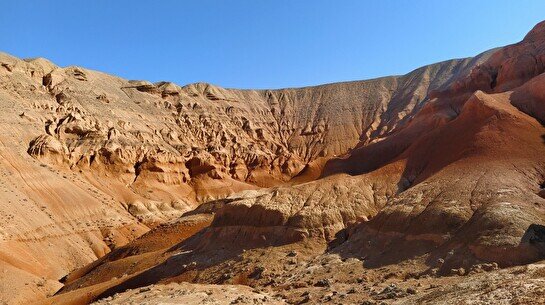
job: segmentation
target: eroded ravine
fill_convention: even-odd
[[[4,302],[20,303],[44,298],[65,287],[47,303],[87,303],[127,289],[171,281],[241,284],[286,293],[289,281],[297,291],[308,286],[329,287],[322,279],[332,267],[344,270],[337,280],[346,288],[356,279],[348,269],[368,274],[372,283],[392,272],[408,276],[407,269],[415,269],[409,279],[449,274],[454,270],[472,270],[478,266],[508,266],[536,261],[543,256],[541,245],[524,238],[543,222],[543,199],[538,194],[544,178],[543,113],[543,24],[539,24],[521,43],[487,52],[475,58],[448,61],[420,68],[407,75],[303,88],[259,91],[226,89],[207,84],[195,84],[182,87],[164,82],[129,81],[78,67],[60,68],[44,59],[22,60],[3,54],[0,58],[0,86],[1,128],[0,165],[3,194],[0,209],[3,217],[0,286]],[[296,295],[285,295],[286,301],[296,302]],[[315,267],[318,277],[306,274]],[[134,241],[151,227],[157,228]],[[67,274],[94,261],[91,265]]]

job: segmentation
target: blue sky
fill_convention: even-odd
[[[517,42],[538,22],[545,19],[545,0],[506,1],[470,0],[444,1],[407,0],[343,1],[254,0],[238,1],[206,0],[184,1],[119,1],[103,0],[81,1],[50,1],[0,0],[0,50],[19,57],[45,57],[62,66],[75,65],[102,71],[129,79],[168,80],[182,85],[195,82],[207,82],[231,88],[271,88],[294,87],[349,80],[365,79],[395,74],[403,74],[423,65],[452,58],[472,56],[491,48]]]

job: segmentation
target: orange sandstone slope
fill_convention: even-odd
[[[504,266],[531,262],[545,257],[544,237],[545,203],[542,193],[545,177],[544,109],[545,101],[545,23],[541,22],[521,42],[500,49],[467,76],[459,79],[446,88],[430,94],[430,100],[423,108],[403,129],[379,142],[356,149],[343,158],[331,160],[326,166],[325,173],[348,172],[354,175],[367,175],[395,165],[400,169],[396,193],[390,197],[385,207],[370,221],[350,230],[350,236],[340,252],[357,252],[368,257],[371,264],[381,264],[394,262],[431,251],[430,263],[442,257],[445,261],[440,270],[447,272],[458,266],[466,267],[479,261],[494,261]]]
[[[343,154],[360,143],[364,145],[393,132],[408,121],[425,103],[430,92],[449,86],[455,78],[468,75],[475,66],[489,58],[491,51],[474,58],[448,61],[420,68],[406,75],[296,89],[266,90],[231,90],[205,84],[194,84],[183,87],[165,82],[130,81],[78,67],[61,68],[43,58],[23,60],[0,53],[0,125],[2,129],[0,136],[0,300],[9,303],[20,303],[50,295],[62,286],[58,280],[73,270],[89,263],[147,231],[150,227],[177,217],[205,201],[226,197],[243,190],[251,191],[264,187],[309,181],[319,177],[324,162],[333,156]],[[332,234],[344,225],[334,222],[325,234]],[[377,206],[365,214],[376,214]],[[354,219],[360,219],[358,213],[350,212]]]
[[[545,253],[543,222],[545,200],[539,195],[545,179],[544,112],[545,23],[539,24],[519,43],[484,53],[474,58],[448,61],[424,67],[402,76],[293,89],[269,90],[233,90],[200,83],[182,87],[164,82],[129,81],[78,67],[61,68],[43,59],[21,60],[5,54],[0,54],[0,127],[0,186],[1,245],[0,250],[0,300],[14,304],[41,298],[61,288],[59,278],[125,244],[157,224],[172,220],[206,201],[229,197],[216,212],[211,225],[176,247],[202,255],[201,261],[220,247],[243,248],[277,246],[311,240],[330,243],[330,252],[365,258],[367,266],[384,266],[426,254],[430,265],[441,257],[440,272],[491,260],[503,265],[522,264],[542,258]],[[183,274],[185,268],[162,267],[169,272],[153,276],[157,280]],[[150,282],[145,273],[135,276],[135,281]]]
[[[300,161],[300,174],[321,172],[321,179],[293,185],[279,185],[269,188],[239,192],[222,201],[204,203],[193,215],[214,207],[215,215],[210,225],[193,236],[144,258],[146,265],[132,270],[126,266],[133,257],[125,255],[117,262],[115,255],[107,255],[103,261],[71,276],[65,288],[48,303],[80,298],[84,292],[87,301],[131,288],[166,281],[222,282],[222,270],[240,268],[237,277],[258,286],[265,283],[245,275],[244,271],[256,263],[254,254],[261,251],[274,258],[279,250],[315,242],[323,246],[314,252],[326,250],[324,256],[331,254],[362,259],[367,268],[402,265],[414,258],[424,258],[431,275],[448,273],[459,267],[468,268],[486,262],[495,262],[502,266],[524,264],[545,258],[545,182],[545,107],[545,22],[537,25],[521,42],[486,53],[477,59],[442,63],[417,70],[405,76],[370,81],[275,91],[241,91],[225,90],[223,94],[245,94],[256,106],[258,98],[248,97],[253,93],[278,102],[281,111],[270,110],[279,126],[297,126],[275,131],[288,150]],[[260,186],[259,177],[287,181],[277,173],[261,171],[244,179],[245,183]],[[294,277],[276,268],[271,277]],[[259,260],[259,266],[274,266],[275,260]],[[148,233],[148,239],[161,234],[163,227]],[[107,274],[104,270],[116,270],[116,275],[129,274],[127,278]],[[321,169],[319,156],[330,158]],[[187,215],[175,221],[187,222]],[[312,260],[306,264],[314,269]],[[309,118],[324,118],[324,124],[319,120]],[[197,268],[187,268],[196,262]]]
[[[431,269],[439,258],[444,262],[438,272],[449,272],[453,269],[491,261],[503,266],[528,263],[545,257],[544,231],[545,201],[540,195],[545,178],[545,154],[543,118],[544,86],[545,23],[541,23],[532,30],[522,42],[496,50],[485,62],[474,67],[470,73],[456,76],[451,82],[429,94],[420,107],[389,131],[370,138],[362,137],[362,141],[345,155],[327,162],[322,173],[324,178],[294,186],[284,186],[238,194],[217,211],[211,226],[181,245],[184,250],[198,251],[204,256],[219,249],[277,246],[313,239],[332,242],[333,252],[348,257],[363,257],[369,267],[389,265],[426,255]]]

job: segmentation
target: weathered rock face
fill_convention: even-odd
[[[395,185],[395,181],[384,182],[382,177],[363,179],[353,177],[341,176],[289,187],[281,187],[270,190],[254,191],[239,194],[235,197],[229,198],[229,202],[222,208],[217,211],[215,218],[210,228],[206,229],[208,237],[203,239],[216,245],[219,240],[226,245],[241,244],[248,246],[264,246],[279,245],[301,241],[308,238],[315,238],[328,241],[335,240],[336,234],[349,226],[359,222],[366,221],[376,214],[384,205],[387,197],[396,190],[387,186]]]
[[[150,226],[173,219],[207,201],[224,197],[210,226],[182,245],[204,255],[222,247],[252,248],[284,245],[310,239],[331,243],[332,251],[344,256],[365,257],[367,266],[379,266],[396,263],[420,255],[428,255],[430,262],[442,258],[441,272],[490,260],[505,265],[525,263],[543,257],[543,240],[535,227],[545,222],[545,200],[540,196],[545,179],[545,148],[543,141],[545,116],[544,73],[545,39],[545,22],[536,26],[520,43],[487,52],[474,58],[448,61],[421,68],[402,76],[293,89],[269,90],[229,90],[206,84],[194,84],[183,87],[166,82],[129,81],[78,67],[60,68],[44,59],[24,60],[0,54],[0,126],[4,131],[0,136],[0,216],[4,224],[0,228],[0,268],[8,272],[0,272],[0,291],[18,290],[21,294],[0,294],[9,303],[20,303],[50,294],[60,288],[59,278],[147,231]],[[17,274],[19,280],[11,281],[10,274]]]
[[[36,61],[26,62],[4,55],[2,62],[11,68],[3,72],[6,93],[16,92],[23,101],[21,108],[26,116],[34,117],[34,130],[29,130],[35,137],[27,149],[31,155],[54,165],[61,164],[84,174],[108,180],[123,190],[108,187],[107,191],[127,206],[139,201],[185,202],[189,206],[194,203],[223,197],[240,190],[281,184],[296,176],[318,158],[342,154],[355,146],[360,140],[366,143],[390,132],[412,115],[420,106],[430,90],[446,86],[455,74],[465,75],[476,64],[487,58],[489,53],[474,59],[456,60],[428,66],[414,71],[406,76],[294,89],[254,91],[250,90],[228,90],[206,84],[196,84],[183,87],[164,82],[154,84],[144,81],[128,81],[76,67],[60,68],[49,63],[44,67],[34,67]],[[20,85],[24,80],[32,89]],[[136,199],[127,200],[126,192]],[[155,220],[160,221],[162,216],[159,212]]]
[[[373,219],[351,230],[349,241],[338,251],[355,252],[367,257],[370,264],[382,265],[396,262],[425,253],[432,253],[431,263],[439,257],[445,258],[444,271],[461,266],[467,267],[480,261],[494,261],[504,266],[531,262],[544,257],[543,244],[529,242],[524,237],[532,225],[545,223],[544,199],[538,195],[545,177],[545,147],[543,143],[543,107],[545,100],[541,90],[545,83],[543,63],[545,40],[541,23],[521,42],[498,50],[485,62],[475,67],[469,75],[453,82],[450,86],[431,94],[433,98],[418,112],[404,128],[378,142],[355,149],[343,158],[332,160],[325,165],[325,174],[344,172],[365,176],[397,163],[401,169],[397,192]],[[406,249],[402,254],[400,248]]]
[[[496,50],[487,60],[474,66],[470,72],[454,76],[451,80],[424,97],[422,102],[414,107],[411,114],[390,124],[384,119],[347,154],[327,162],[321,175],[328,178],[294,187],[268,190],[258,195],[232,201],[217,213],[212,225],[203,241],[205,245],[217,240],[228,240],[232,244],[257,242],[261,246],[289,243],[313,236],[332,242],[336,234],[347,228],[348,241],[336,250],[346,255],[366,256],[368,265],[382,265],[399,262],[418,255],[430,254],[430,262],[439,257],[448,257],[441,272],[486,261],[507,265],[526,263],[544,257],[543,245],[523,239],[532,225],[545,222],[543,207],[545,203],[538,194],[545,178],[545,149],[542,138],[545,130],[539,122],[543,122],[543,63],[545,37],[539,37],[540,23],[522,42]],[[338,196],[338,186],[346,187],[353,196]],[[354,177],[333,175],[346,172]],[[401,102],[408,98],[399,93]],[[359,226],[350,225],[361,221]]]
[[[90,262],[145,232],[149,226],[172,219],[193,208],[200,202],[225,197],[244,190],[306,182],[318,178],[325,160],[333,156],[342,154],[359,144],[364,145],[390,133],[406,123],[423,104],[429,92],[449,85],[455,75],[466,75],[477,64],[487,59],[490,54],[486,53],[474,59],[454,60],[420,68],[404,76],[295,89],[269,90],[230,90],[207,84],[194,84],[183,87],[166,82],[129,81],[79,67],[61,68],[44,59],[21,60],[5,54],[0,54],[0,124],[3,132],[0,136],[0,183],[3,192],[0,198],[1,236],[0,264],[7,273],[0,272],[0,290],[21,292],[1,294],[8,303],[18,303],[53,293],[60,286],[58,280],[72,270]],[[281,244],[288,241],[277,232],[290,231],[290,241],[309,236],[330,239],[346,225],[375,214],[385,203],[383,186],[377,194],[372,182],[355,179],[348,183],[331,181],[293,188],[279,187],[277,196],[265,193],[254,198],[238,198],[218,217],[209,233],[239,239],[236,234],[222,232],[222,228],[236,224],[256,240],[262,241],[262,235]],[[252,217],[270,218],[268,211],[283,210],[261,225],[260,234],[252,231],[257,223]],[[255,200],[260,204],[246,212],[244,205]],[[352,202],[343,207],[328,204],[336,200]],[[10,274],[18,274],[18,280],[10,280]],[[322,211],[324,215],[316,217],[314,211]],[[240,214],[248,217],[240,222]],[[29,282],[41,285],[24,285]]]
[[[503,92],[511,90],[520,86],[534,77],[544,72],[545,68],[544,44],[543,37],[545,30],[545,23],[541,22],[533,28],[521,42],[505,47],[498,49],[488,60],[477,67],[465,78],[461,78],[452,84],[448,89],[438,94],[442,96],[451,96],[455,94],[470,93],[477,90],[481,90],[487,92]]]
[[[451,268],[468,267],[483,262],[496,262],[503,266],[528,263],[545,257],[543,241],[524,237],[533,234],[530,229],[545,222],[545,200],[539,195],[545,179],[544,110],[545,101],[542,57],[545,52],[545,36],[539,34],[544,24],[540,24],[520,43],[495,50],[491,56],[468,72],[460,74],[432,92],[413,108],[412,113],[391,125],[384,119],[347,154],[330,160],[324,166],[322,176],[326,178],[296,186],[275,188],[236,198],[218,211],[210,228],[206,229],[201,245],[205,248],[217,241],[226,240],[228,244],[259,246],[281,245],[315,237],[330,242],[339,234],[347,236],[347,241],[335,250],[342,254],[365,257],[368,265],[380,266],[399,262],[424,254],[429,255],[430,265],[439,257],[445,262],[440,272],[450,272]]]

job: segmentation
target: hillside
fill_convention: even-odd
[[[181,86],[171,83],[127,80],[79,67],[61,68],[43,58],[23,60],[0,53],[0,193],[0,302],[15,304],[38,301],[50,304],[84,304],[130,289],[172,282],[194,282],[204,286],[172,285],[167,289],[220,292],[209,284],[248,285],[263,292],[228,286],[244,292],[248,299],[268,297],[272,303],[298,303],[312,292],[307,302],[340,301],[329,289],[359,290],[352,285],[366,283],[365,292],[344,294],[352,303],[374,296],[368,288],[409,279],[413,285],[430,285],[436,277],[446,285],[457,281],[448,276],[463,276],[475,269],[502,273],[494,269],[534,263],[545,256],[544,233],[545,129],[545,23],[540,23],[519,43],[485,52],[473,58],[451,60],[419,68],[405,75],[311,87],[275,90],[247,90],[227,89],[204,83]],[[396,292],[388,302],[413,294]]]

